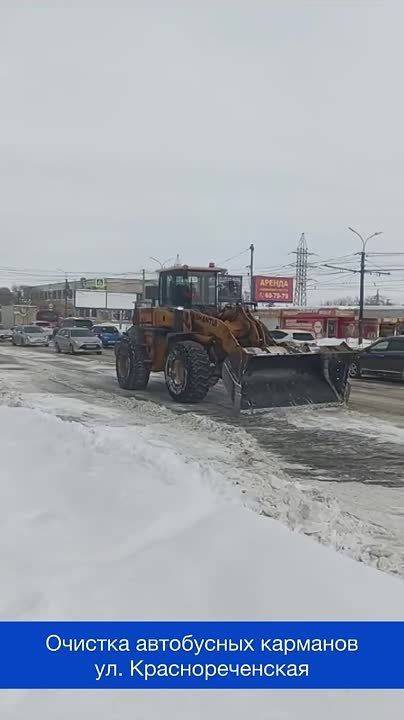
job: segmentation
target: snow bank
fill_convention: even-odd
[[[338,346],[343,344],[347,344],[350,348],[355,349],[367,347],[372,344],[376,340],[366,340],[364,339],[361,346],[359,344],[359,340],[356,338],[333,338],[319,337],[315,339],[318,346]]]
[[[313,466],[311,480],[305,473],[301,480],[296,478],[296,464],[289,448],[300,442],[299,429],[310,429],[314,436],[305,440],[317,446],[319,429],[328,431],[337,452],[346,453],[344,434],[347,430],[373,438],[375,426],[371,418],[341,409],[326,408],[318,409],[306,408],[282,409],[255,413],[249,417],[248,430],[239,423],[231,424],[219,422],[212,417],[174,406],[175,411],[159,403],[116,395],[100,390],[95,393],[88,392],[88,386],[69,380],[68,389],[78,397],[44,393],[21,393],[10,389],[10,374],[6,383],[0,391],[0,399],[8,405],[40,409],[67,420],[75,420],[88,426],[103,425],[148,427],[167,447],[175,447],[182,457],[201,463],[220,478],[220,490],[256,512],[280,521],[293,530],[299,531],[360,561],[387,572],[404,575],[403,530],[397,527],[398,515],[385,510],[399,503],[399,498],[374,497],[373,509],[369,512],[369,489],[357,488],[366,507],[362,513],[354,485],[352,496],[345,502],[340,502],[341,486],[326,484],[327,476],[318,481],[319,475]],[[277,445],[269,441],[275,423],[286,435],[286,463],[283,454],[277,454]],[[403,432],[387,422],[382,435],[396,444],[402,442]],[[258,437],[251,434],[252,425],[257,425]],[[376,507],[381,516],[375,517],[373,511]],[[121,442],[121,452],[125,452],[125,445]],[[310,453],[306,460],[314,459]],[[308,467],[301,465],[303,473]],[[290,470],[295,474],[291,479]]]
[[[188,461],[169,446],[157,427],[84,427],[35,410],[19,407],[0,407],[0,443],[2,462],[0,486],[0,615],[1,619],[286,619],[404,619],[404,584],[398,580],[350,560],[230,501],[216,492],[223,483],[207,461]],[[99,720],[118,718],[206,718],[241,718],[247,713],[254,718],[307,718],[340,717],[348,709],[364,710],[358,699],[340,692],[334,710],[327,707],[325,694],[220,693],[118,694],[103,692],[101,697],[91,693],[4,693],[0,698],[1,718],[48,718],[95,717]],[[373,701],[365,704],[367,718],[378,717]],[[389,708],[398,708],[400,695],[396,693]]]

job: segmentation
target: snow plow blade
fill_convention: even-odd
[[[352,352],[332,352],[328,350],[317,353],[301,353],[273,354],[264,352],[257,354],[248,350],[242,352],[228,357],[223,366],[222,378],[235,410],[261,409],[265,408],[325,404],[342,404],[347,401],[349,390],[349,368],[352,361]]]

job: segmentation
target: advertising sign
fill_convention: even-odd
[[[107,293],[106,298],[106,306],[108,309],[125,310],[134,310],[134,306],[136,302],[137,298],[137,294],[133,293]]]
[[[289,303],[293,302],[293,278],[289,277],[259,276],[254,276],[253,281],[254,296],[253,300],[258,303],[260,302]]]
[[[137,293],[110,293],[102,291],[92,290],[76,290],[75,297],[75,307],[78,308],[101,309],[112,309],[125,310],[123,309],[133,310],[137,297]]]
[[[106,292],[101,291],[87,290],[76,290],[75,297],[75,308],[106,309]]]

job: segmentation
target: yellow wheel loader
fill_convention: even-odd
[[[249,308],[240,303],[225,305],[218,303],[218,277],[223,282],[224,270],[213,266],[206,268],[182,266],[161,270],[159,280],[159,299],[157,307],[140,307],[135,310],[132,325],[116,350],[116,369],[119,386],[127,390],[146,390],[151,372],[164,372],[167,389],[171,397],[179,403],[197,403],[203,400],[212,386],[221,378],[236,411],[258,408],[285,407],[294,405],[343,403],[347,400],[349,388],[348,376],[353,354],[323,347],[315,353],[290,345],[279,346],[272,339],[266,327]]]

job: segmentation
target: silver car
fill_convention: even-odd
[[[61,353],[62,352],[74,354],[82,352],[95,352],[98,354],[102,354],[102,344],[99,338],[90,330],[86,328],[61,328],[54,338],[54,345],[56,353]]]
[[[14,345],[27,346],[49,346],[49,338],[43,331],[41,328],[35,325],[24,325],[14,328],[12,336],[12,342]]]
[[[11,329],[9,328],[5,328],[4,325],[0,325],[0,341],[2,342],[7,340],[11,340],[13,334]]]

